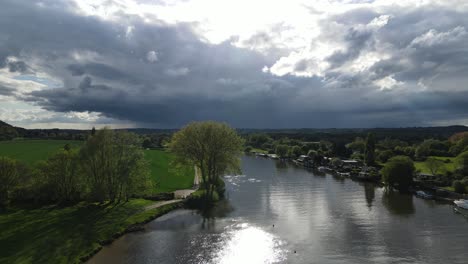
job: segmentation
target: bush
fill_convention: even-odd
[[[202,189],[199,189],[191,194],[188,198],[187,196],[186,205],[190,208],[195,208],[200,209],[205,208],[209,205],[206,204],[206,194],[207,196],[206,190]],[[210,203],[213,203],[219,201],[219,196],[217,192],[216,191],[212,193],[212,198],[210,199]]]
[[[253,148],[250,146],[246,146],[248,147],[245,147],[244,151],[248,153],[250,153],[251,152]]]
[[[462,183],[461,181],[457,180],[453,182],[452,187],[453,187],[455,192],[460,193],[464,193],[465,191],[465,187]]]

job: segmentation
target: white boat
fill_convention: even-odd
[[[468,217],[468,200],[463,200],[463,199],[461,200],[455,200],[454,203],[455,206],[454,207],[455,212],[459,213],[467,217]]]
[[[328,170],[326,169],[328,168],[322,166],[318,167],[318,170],[321,172],[325,172]]]
[[[431,194],[427,193],[423,191],[417,191],[416,194],[419,197],[426,199],[432,199],[435,197]]]
[[[456,207],[463,209],[468,210],[468,200],[460,199],[462,200],[455,200],[454,203]]]

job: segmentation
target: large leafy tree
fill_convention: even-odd
[[[126,132],[115,132],[106,128],[97,131],[90,137],[82,148],[80,153],[82,166],[91,189],[91,196],[94,200],[101,201],[108,199],[112,202],[115,201],[127,200],[133,195],[142,194],[150,187],[149,172],[148,164],[144,158],[144,154],[141,148],[141,142],[138,136],[134,134]]]
[[[207,198],[213,197],[213,193],[220,183],[220,176],[229,172],[240,172],[240,157],[244,141],[234,130],[226,124],[212,121],[205,121],[203,122],[193,122],[184,127],[173,135],[170,145],[170,149],[176,156],[177,162],[188,163],[194,165],[199,169],[202,179],[203,188],[206,190]]]
[[[400,190],[407,190],[410,185],[412,184],[413,180],[413,176],[415,169],[413,161],[409,157],[403,156],[397,156],[390,159],[385,165],[381,172],[383,180],[386,186],[390,187],[394,187]]]

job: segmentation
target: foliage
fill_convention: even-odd
[[[417,158],[424,158],[428,156],[447,156],[448,154],[448,146],[447,142],[443,142],[439,140],[433,139],[427,139],[422,142],[416,149],[416,150],[415,154]]]
[[[287,155],[294,158],[298,158],[302,153],[302,151],[300,147],[298,146],[293,146],[293,147],[289,149],[289,154]]]
[[[225,173],[232,172],[236,173],[240,171],[240,157],[244,141],[239,137],[234,129],[230,128],[227,124],[210,121],[204,122],[194,122],[189,124],[174,134],[170,144],[170,149],[176,155],[178,163],[187,163],[195,166],[199,168],[201,173],[203,187],[207,192],[206,198],[209,199],[219,182],[219,177],[224,175]]]
[[[391,150],[385,150],[383,151],[379,151],[377,157],[378,160],[382,163],[386,163],[391,157],[395,156],[395,153]]]
[[[276,154],[280,157],[286,157],[288,154],[289,150],[289,146],[282,144],[280,144],[276,146]]]
[[[127,200],[133,195],[142,193],[149,189],[149,170],[141,147],[141,143],[136,135],[126,132],[116,132],[105,128],[98,131],[94,135],[90,137],[82,148],[80,154],[86,179],[89,184],[91,199],[102,202],[108,199],[112,202],[115,201]]]
[[[426,167],[428,168],[432,175],[437,175],[440,173],[442,173],[445,167],[444,161],[441,160],[434,157],[428,157],[425,162]]]
[[[19,180],[19,175],[18,166],[16,161],[5,157],[0,157],[0,208],[3,208],[9,205],[10,199],[10,195],[14,188],[17,184]]]
[[[455,192],[463,194],[465,191],[465,186],[461,181],[457,180],[455,180],[454,182],[453,180],[452,186]]]
[[[331,161],[332,166],[336,168],[338,168],[342,166],[343,164],[342,160],[338,158],[333,158]]]
[[[34,185],[37,190],[36,196],[40,196],[40,200],[46,201],[59,202],[58,203],[79,201],[84,191],[83,177],[80,170],[80,166],[78,152],[70,149],[61,151],[39,164],[34,180]]]
[[[468,175],[468,151],[466,151],[458,155],[456,159],[456,163],[458,168],[463,174]]]
[[[366,143],[363,138],[359,137],[357,137],[354,141],[346,145],[346,147],[350,149],[355,153],[365,153]]]
[[[252,134],[248,136],[246,144],[251,146],[255,148],[261,148],[264,144],[272,141],[271,137],[270,137],[266,134]]]
[[[366,165],[370,166],[375,164],[375,146],[376,142],[375,141],[375,137],[374,133],[369,133],[367,136],[365,146],[365,151],[364,156]]]
[[[405,190],[412,184],[413,180],[413,176],[415,169],[413,162],[409,157],[403,156],[395,156],[388,161],[383,168],[381,172],[384,182],[387,186],[394,187],[401,190]]]

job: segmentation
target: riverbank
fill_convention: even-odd
[[[147,209],[156,202],[141,199],[133,199],[128,202],[117,204],[109,204],[82,203],[72,206],[63,208],[55,207],[45,207],[37,209],[16,209],[0,214],[0,225],[2,229],[0,236],[0,263],[77,263],[84,262],[100,250],[102,246],[110,243],[123,234],[141,229],[141,225],[150,221],[170,211],[182,207],[182,201]]]

